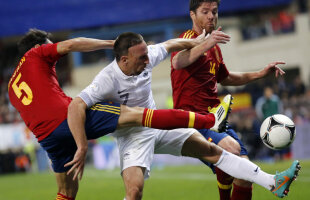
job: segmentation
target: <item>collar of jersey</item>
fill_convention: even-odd
[[[120,68],[117,62],[116,63],[116,59],[114,59],[113,63],[113,67],[115,70],[117,74],[117,76],[118,76],[125,80],[129,80],[135,78],[133,77],[137,77],[132,75],[130,76],[129,76],[123,73],[123,72]]]

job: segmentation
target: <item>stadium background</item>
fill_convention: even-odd
[[[267,163],[267,167],[288,165],[285,160],[296,159],[302,159],[307,166],[307,161],[310,157],[310,137],[309,133],[310,123],[310,46],[310,18],[309,11],[310,3],[306,0],[236,0],[232,1],[222,0],[219,12],[219,25],[233,38],[229,44],[221,46],[225,63],[230,71],[249,71],[258,70],[271,61],[282,60],[287,63],[283,68],[286,72],[285,78],[276,80],[272,77],[250,84],[244,87],[220,87],[220,94],[232,93],[235,97],[233,112],[229,120],[240,134],[249,151],[251,159]],[[94,0],[39,1],[31,0],[26,1],[12,0],[8,1],[0,0],[0,15],[0,191],[8,186],[5,181],[15,185],[20,180],[24,180],[29,174],[33,177],[51,174],[46,156],[9,102],[7,94],[7,86],[8,80],[19,59],[16,44],[20,37],[31,28],[38,28],[54,33],[54,42],[80,36],[107,39],[113,39],[119,34],[125,31],[134,31],[142,34],[148,43],[157,43],[178,36],[182,31],[191,28],[191,22],[188,16],[188,0],[166,0],[148,1],[134,0],[130,1]],[[258,134],[260,122],[255,111],[255,104],[266,86],[272,87],[276,95],[280,97],[284,109],[280,112],[292,118],[296,124],[297,130],[297,137],[291,148],[281,152],[271,151],[264,147],[260,141]],[[75,97],[113,57],[112,50],[102,50],[97,52],[87,53],[74,53],[60,60],[57,65],[58,77],[65,92],[70,96]],[[88,168],[86,174],[105,173],[97,169],[107,169],[111,170],[118,167],[117,151],[113,139],[109,137],[104,137],[96,141],[91,141],[88,159]],[[158,108],[171,108],[170,63],[168,58],[153,71],[153,93]],[[156,176],[160,177],[170,165],[195,165],[188,167],[180,167],[185,172],[182,176],[185,180],[203,183],[205,180],[193,179],[190,170],[196,170],[210,174],[197,160],[158,155],[154,160],[154,177],[149,180],[150,184],[156,182]],[[301,173],[301,184],[310,184],[310,168]],[[0,199],[21,199],[12,194],[3,198],[0,192]],[[118,184],[122,187],[121,180],[117,172],[112,171],[118,179]],[[109,180],[104,174],[101,181]],[[174,172],[178,175],[178,169],[172,168]],[[49,183],[54,180],[50,176]],[[146,192],[152,188],[146,188]],[[84,180],[86,186],[88,181]]]

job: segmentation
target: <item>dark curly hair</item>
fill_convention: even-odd
[[[139,34],[131,32],[125,32],[118,36],[114,44],[114,48],[113,48],[116,59],[118,61],[120,60],[121,56],[129,54],[128,53],[128,49],[131,47],[141,43],[144,41],[143,37]]]
[[[33,28],[35,29],[30,29],[26,34],[18,43],[18,49],[20,54],[23,55],[37,44],[41,45],[47,43],[47,40],[50,39],[51,35],[52,34],[38,29]]]
[[[198,7],[204,2],[216,2],[218,5],[219,6],[221,0],[190,0],[189,6],[189,10],[192,11],[194,11],[195,12]]]

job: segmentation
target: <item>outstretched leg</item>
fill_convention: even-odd
[[[226,130],[227,118],[228,114],[230,110],[231,100],[232,99],[231,95],[227,95],[221,104],[211,110],[208,114],[204,115],[188,111],[179,110],[173,109],[167,109],[155,110],[146,108],[134,107],[128,107],[121,104],[121,112],[118,123],[118,127],[141,126],[160,129],[164,129],[168,130],[178,128],[186,128],[207,129],[211,129],[217,131],[221,130]]]
[[[246,159],[240,157],[228,152],[224,150],[218,146],[205,140],[203,136],[198,133],[196,133],[189,137],[183,145],[182,152],[183,155],[198,158],[213,163],[217,167],[226,173],[236,178],[245,180],[251,182],[253,182],[273,192],[276,196],[281,197],[286,196],[290,185],[295,179],[300,169],[300,165],[298,161],[294,161],[291,167],[287,170],[279,174],[275,175],[268,174],[263,171],[255,164]],[[278,184],[277,182],[281,182],[283,184]]]

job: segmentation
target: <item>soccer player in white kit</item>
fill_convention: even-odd
[[[198,158],[213,163],[225,172],[235,177],[257,183],[269,190],[276,188],[286,190],[297,175],[299,168],[299,162],[297,161],[283,174],[271,175],[264,172],[256,165],[249,161],[227,152],[216,145],[205,140],[203,136],[194,129],[185,129],[161,130],[144,127],[132,127],[130,128],[118,128],[112,135],[117,139],[120,155],[120,160],[122,175],[126,190],[126,200],[141,199],[143,190],[144,178],[148,177],[154,153],[163,154],[169,154],[179,156],[188,156]],[[78,130],[85,130],[83,121],[85,113],[85,109],[90,107],[98,102],[107,101],[111,101],[121,103],[131,107],[136,106],[155,109],[155,103],[152,94],[151,87],[152,69],[168,56],[168,53],[185,49],[197,45],[186,39],[173,39],[159,44],[147,46],[141,35],[128,32],[120,35],[115,41],[114,48],[116,59],[101,71],[95,78],[92,83],[79,94],[71,103],[72,105],[68,112],[68,123],[73,135],[77,135]],[[220,42],[218,32],[212,34],[199,45],[206,45],[212,47],[218,42]],[[278,187],[276,182],[283,176],[289,176],[288,183],[283,184]],[[76,163],[73,167],[79,170],[77,158]]]

